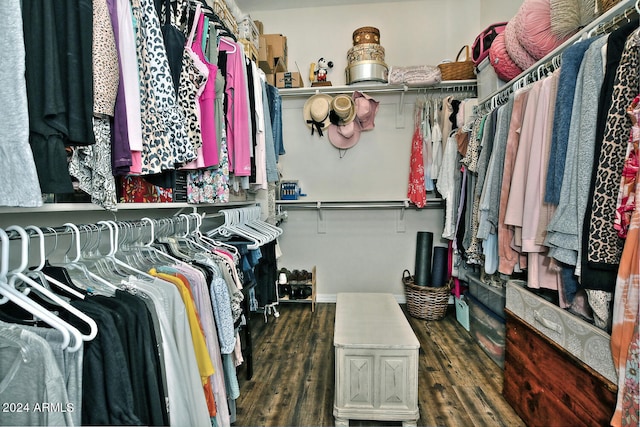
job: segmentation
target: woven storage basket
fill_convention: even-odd
[[[469,46],[465,45],[457,54],[455,62],[443,63],[438,65],[441,71],[443,81],[456,80],[471,80],[476,79],[476,75],[474,71],[474,64],[471,59]],[[466,59],[462,61],[458,60],[461,53],[466,49]]]
[[[447,310],[449,298],[451,294],[451,287],[449,282],[446,286],[438,287],[419,286],[414,284],[414,277],[410,275],[409,270],[404,270],[402,279],[405,287],[405,292],[408,312],[413,317],[426,320],[441,320],[445,315]]]
[[[603,13],[607,11],[617,5],[622,0],[601,0],[601,13]]]

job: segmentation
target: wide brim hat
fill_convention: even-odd
[[[361,129],[359,124],[355,119],[346,125],[339,126],[332,124],[329,126],[328,133],[330,143],[335,147],[339,149],[348,149],[356,145],[360,139]]]
[[[362,131],[370,130],[375,127],[375,119],[380,103],[368,95],[358,91],[354,91],[352,96],[356,106],[356,117]]]
[[[318,130],[320,136],[328,129],[330,122],[331,103],[333,99],[331,95],[318,93],[308,98],[303,107],[303,116],[306,124],[311,129],[313,134],[314,130]]]
[[[356,116],[356,107],[355,102],[351,96],[342,94],[333,98],[331,105],[330,120],[331,124],[341,126],[352,122]]]

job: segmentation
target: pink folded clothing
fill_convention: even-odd
[[[389,84],[405,84],[409,86],[420,86],[433,85],[441,82],[442,78],[441,71],[437,66],[425,65],[421,65],[417,66],[408,66],[402,67],[392,66],[389,72],[388,79]]]

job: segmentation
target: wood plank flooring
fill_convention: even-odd
[[[316,305],[316,311],[312,314],[310,305],[301,303],[284,303],[279,306],[280,318],[269,317],[266,324],[261,313],[253,313],[250,321],[252,326],[254,374],[252,380],[247,380],[245,368],[241,366],[238,372],[241,391],[237,403],[237,417],[234,426],[333,426],[334,364],[333,334],[335,313],[335,304],[325,303]],[[503,379],[502,371],[479,347],[464,328],[456,321],[454,308],[450,307],[446,317],[439,321],[425,321],[406,315],[421,344],[419,356],[419,382],[418,387],[420,416],[418,426],[503,426],[516,427],[525,425],[501,394]],[[350,426],[377,426],[402,424],[351,420]]]

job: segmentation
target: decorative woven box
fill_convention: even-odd
[[[373,43],[380,44],[380,32],[378,28],[368,26],[359,28],[354,31],[352,36],[354,45],[366,43]]]
[[[368,60],[374,61],[385,62],[385,49],[381,45],[374,43],[365,43],[356,45],[349,49],[347,56],[348,63],[352,64],[356,62]]]

